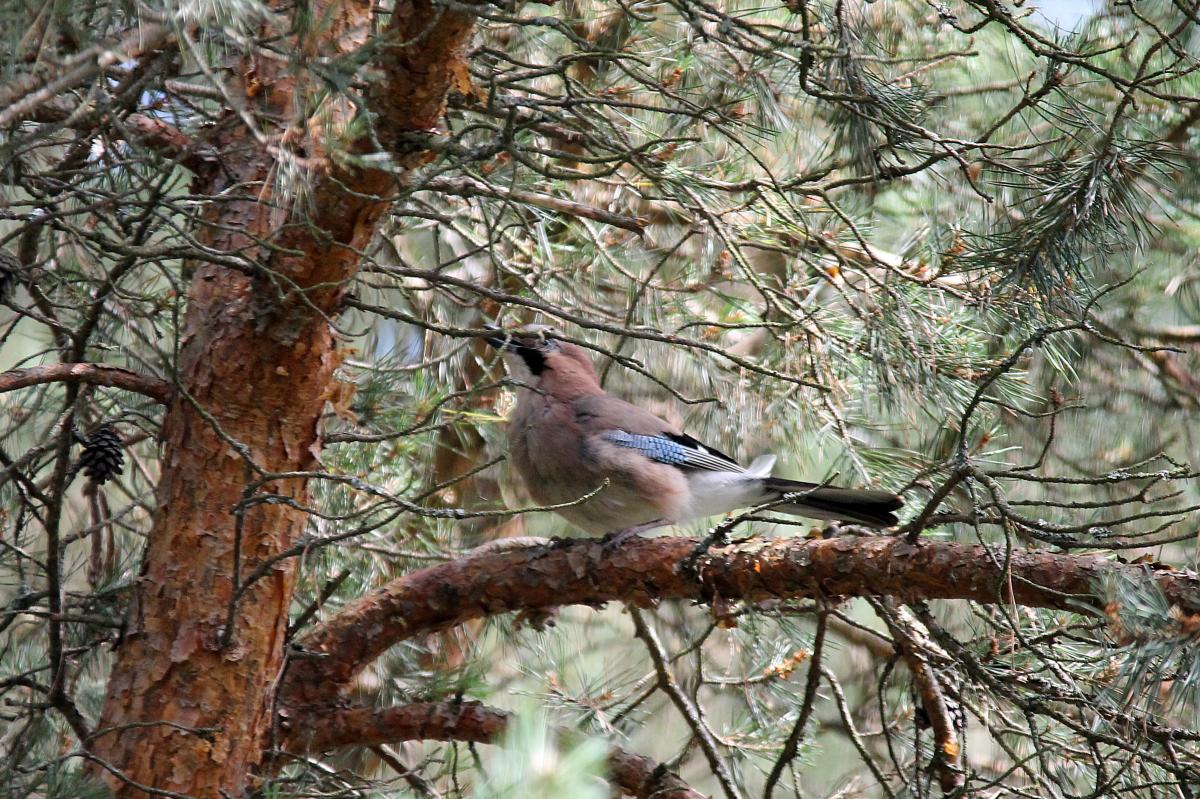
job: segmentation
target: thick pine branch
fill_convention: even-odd
[[[512,551],[486,552],[409,573],[369,593],[340,611],[304,637],[300,645],[315,656],[293,664],[282,692],[286,702],[298,705],[326,702],[350,684],[355,675],[395,643],[473,619],[517,610],[532,611],[573,604],[598,605],[614,600],[644,605],[663,599],[745,601],[815,597],[889,596],[903,602],[937,599],[959,599],[1086,612],[1103,608],[1102,581],[1107,576],[1155,580],[1171,603],[1192,614],[1200,610],[1200,579],[1191,572],[1149,569],[1092,555],[1063,555],[941,542],[908,543],[902,538],[767,539],[711,550],[693,562],[698,539],[683,537],[635,539],[612,551],[596,540],[573,540]]]
[[[343,708],[328,706],[310,709],[302,715],[287,719],[283,726],[288,747],[317,752],[348,746],[364,746],[426,740],[490,743],[503,734],[510,719],[509,713],[475,702],[427,702],[380,709],[359,707]],[[697,799],[701,796],[664,766],[650,759],[615,746],[610,749],[608,761],[611,780],[628,795],[658,799]]]

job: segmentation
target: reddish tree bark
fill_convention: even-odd
[[[53,382],[84,383],[118,388],[142,394],[164,404],[169,401],[172,391],[170,384],[158,378],[140,374],[124,368],[103,364],[79,363],[59,363],[11,370],[0,374],[0,393],[35,385]]]
[[[1190,613],[1200,612],[1200,579],[1193,573],[1123,564],[1097,556],[1015,551],[1008,557],[980,546],[929,542],[911,543],[892,537],[838,539],[767,539],[716,549],[695,560],[695,571],[683,567],[692,560],[697,538],[635,538],[612,550],[593,539],[562,541],[550,546],[482,553],[410,573],[371,592],[328,619],[301,640],[304,649],[329,656],[303,659],[292,666],[281,696],[296,706],[328,703],[365,667],[395,642],[472,619],[515,610],[542,610],[569,604],[599,605],[612,600],[644,604],[666,599],[757,601],[804,597],[890,596],[904,602],[940,598],[1074,610],[1100,609],[1099,583],[1106,574],[1156,580],[1170,601]]]
[[[220,263],[195,263],[178,366],[179,390],[166,415],[157,510],[132,610],[129,634],[117,653],[99,729],[88,744],[119,796],[146,795],[130,783],[201,797],[241,794],[260,756],[270,723],[296,562],[288,559],[240,594],[229,630],[225,624],[242,579],[255,565],[289,547],[303,528],[308,495],[306,480],[271,475],[312,469],[321,444],[318,418],[335,387],[332,376],[339,359],[328,323],[386,206],[394,175],[378,170],[334,170],[319,141],[304,139],[305,120],[293,118],[304,88],[282,60],[248,56],[236,71],[250,114],[291,125],[280,129],[265,128],[265,145],[241,125],[222,126],[212,143],[221,167],[198,177],[197,193],[224,198],[208,206],[196,238],[224,256]],[[405,44],[382,49],[384,74],[372,98],[390,135],[434,127],[473,24],[470,17],[417,0],[397,7],[389,37]],[[364,46],[372,15],[370,0],[344,0],[309,9],[323,23],[319,37],[294,39],[296,51],[334,56]],[[307,216],[270,191],[280,150],[299,149],[313,166]],[[395,153],[401,167],[420,159],[411,144]],[[266,494],[286,501],[253,502]],[[229,268],[230,259],[241,260],[243,269]]]
[[[346,745],[372,745],[410,741],[432,740],[491,743],[505,730],[510,718],[506,712],[474,702],[432,703],[410,704],[386,709],[325,707],[286,721],[285,726],[290,733],[285,742],[292,750],[324,751]],[[610,779],[630,796],[658,799],[700,799],[701,795],[691,789],[677,776],[653,760],[612,746],[608,760]]]

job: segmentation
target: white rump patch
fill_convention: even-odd
[[[751,464],[746,468],[746,475],[761,478],[770,476],[777,459],[776,455],[770,454],[766,454],[755,458]]]

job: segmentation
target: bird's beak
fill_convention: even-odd
[[[485,323],[484,328],[495,332],[500,335],[488,336],[483,339],[490,345],[498,349],[504,350],[510,347],[511,341],[508,335],[504,333],[503,329],[495,325]]]

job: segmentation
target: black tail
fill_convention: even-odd
[[[830,487],[819,487],[815,484],[773,477],[764,478],[764,488],[781,494],[794,493],[803,495],[793,503],[777,506],[773,510],[812,518],[844,521],[882,528],[897,524],[898,520],[893,512],[902,507],[904,502],[898,495],[884,491]]]

